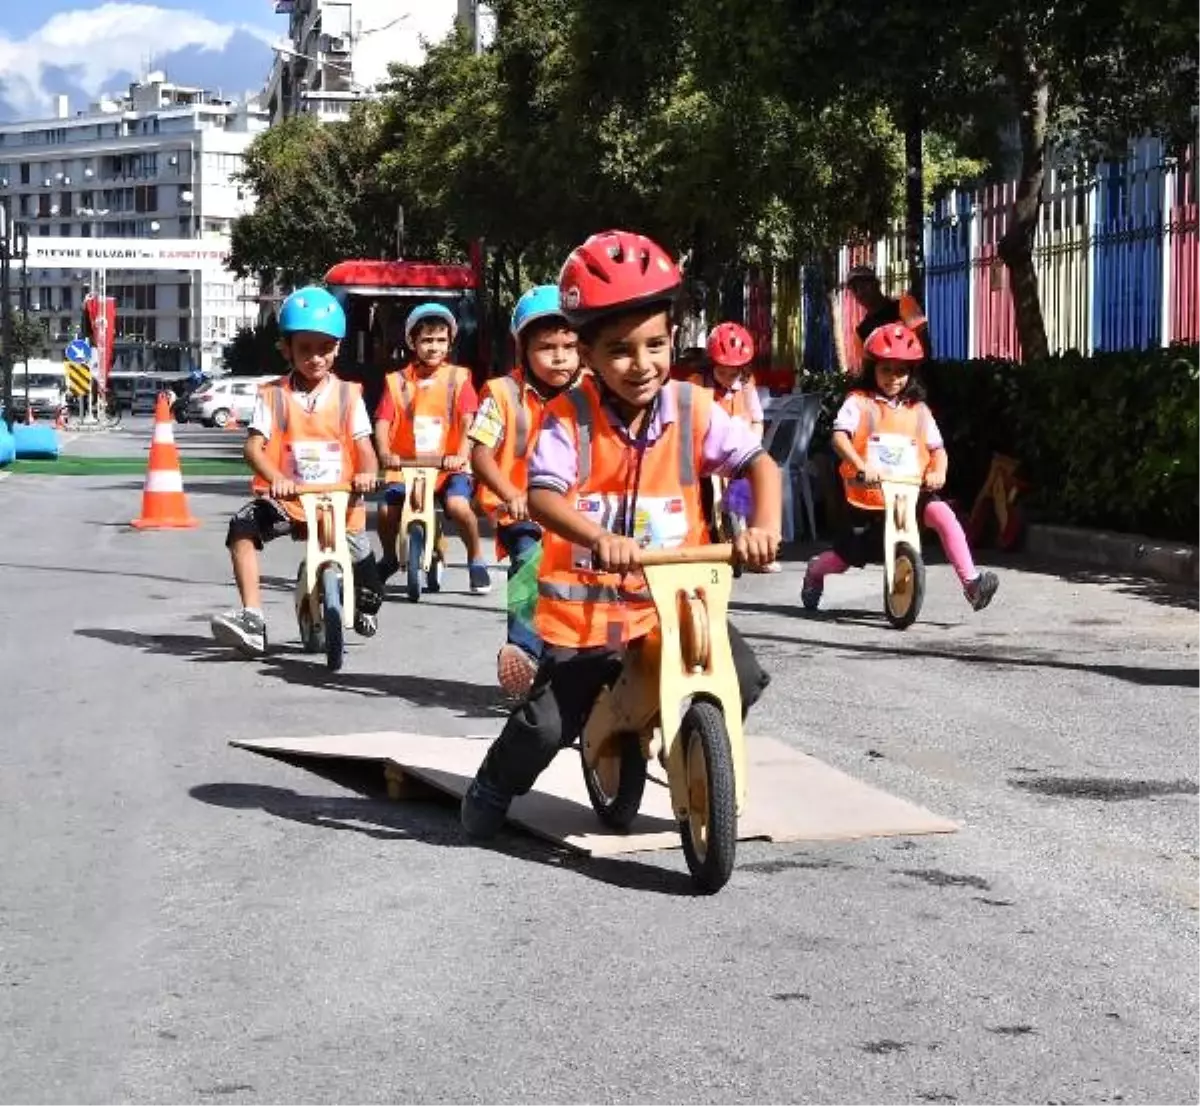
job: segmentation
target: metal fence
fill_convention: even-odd
[[[1194,148],[1177,160],[1167,157],[1159,139],[1145,139],[1131,145],[1127,159],[1097,164],[1090,172],[1052,163],[1045,180],[1033,255],[1050,351],[1138,349],[1200,340],[1198,269],[1200,254]],[[945,196],[930,211],[925,224],[926,308],[935,355],[946,358],[1020,357],[1008,271],[999,257],[999,244],[1009,224],[1016,191],[1015,180]],[[853,264],[874,263],[886,290],[896,296],[906,288],[907,270],[904,229],[898,224],[876,242],[840,248],[837,259],[836,317],[818,265],[795,264],[751,274],[746,288],[747,319],[763,352],[762,367],[789,372],[797,367],[830,368],[837,364],[833,317],[847,362],[854,365],[858,355],[853,331],[863,312],[843,284]]]

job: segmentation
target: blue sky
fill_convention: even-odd
[[[287,37],[288,17],[274,14],[275,0],[0,0],[0,122],[51,117],[56,95],[68,95],[71,114],[84,109],[102,93],[122,92],[148,68],[165,70],[170,79],[211,89],[234,99],[262,89],[274,58],[269,44]],[[360,60],[384,76],[389,60],[417,61],[420,56],[419,38],[440,39],[453,22],[456,0],[389,0],[388,10],[404,18],[403,41],[392,36],[364,39]]]
[[[274,16],[274,0],[153,0],[156,7],[198,13],[220,23],[250,23],[259,25],[269,31],[286,27],[286,16]],[[0,8],[4,8],[2,24],[8,36],[14,38],[24,38],[32,31],[44,24],[49,17],[62,13],[68,13],[95,6],[83,0],[40,0],[36,3],[27,3],[22,0],[0,0]]]
[[[70,112],[83,110],[101,93],[120,92],[148,67],[166,69],[170,77],[183,83],[196,83],[238,97],[262,87],[273,61],[269,43],[286,35],[287,17],[275,14],[272,0],[0,0],[0,121],[43,118],[53,113],[54,95],[68,94]]]

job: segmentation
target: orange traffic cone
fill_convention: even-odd
[[[141,517],[132,521],[131,525],[138,529],[161,528],[195,528],[200,522],[191,516],[184,493],[179,455],[174,439],[170,408],[165,394],[160,394],[156,405],[154,435],[150,451],[148,468],[144,489]]]

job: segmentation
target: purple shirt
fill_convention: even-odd
[[[578,482],[578,454],[573,435],[554,415],[546,415],[529,461],[528,488],[545,488],[565,493]],[[736,476],[762,449],[760,442],[747,425],[732,418],[715,402],[711,405],[711,418],[703,439],[701,475]],[[675,390],[667,385],[662,391],[646,432],[646,446],[648,453],[663,435],[665,427],[676,420]],[[602,402],[602,410],[622,438],[632,446],[634,441],[616,413]]]

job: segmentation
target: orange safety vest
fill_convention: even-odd
[[[755,421],[749,408],[748,389],[754,388],[753,376],[743,378],[741,387],[735,390],[722,388],[714,376],[707,372],[695,373],[687,378],[688,382],[696,386],[705,388],[711,391],[717,404],[731,416],[742,420],[749,426]]]
[[[293,388],[289,376],[259,387],[259,392],[272,414],[272,432],[265,446],[265,456],[283,475],[301,485],[349,483],[357,468],[353,423],[356,405],[361,401],[361,385],[330,377],[337,394],[317,404],[316,409],[310,413]],[[366,509],[360,495],[351,499],[347,529],[356,533],[365,529]],[[295,500],[284,500],[279,504],[293,521],[303,523],[305,518],[302,506]],[[256,474],[251,484],[254,494],[270,495],[270,484]]]
[[[867,461],[872,450],[872,439],[876,439],[875,449],[887,450],[890,445],[904,445],[900,442],[889,443],[884,435],[903,440],[915,446],[917,472],[923,475],[929,466],[930,456],[926,438],[930,416],[929,408],[923,403],[893,405],[877,394],[854,390],[850,395],[857,399],[860,410],[860,417],[851,443],[860,457]],[[870,510],[884,510],[885,504],[882,488],[864,485],[856,479],[857,471],[848,461],[842,461],[839,466],[847,501],[855,507]]]
[[[504,430],[503,437],[495,453],[495,460],[502,473],[519,489],[527,486],[528,456],[540,428],[546,402],[536,389],[526,382],[523,370],[517,368],[512,374],[491,379],[485,384],[481,404],[490,395],[503,417]],[[478,499],[484,510],[492,516],[502,512],[503,504],[499,496],[478,480]]]
[[[580,649],[619,644],[610,628],[620,628],[620,643],[643,637],[656,627],[656,612],[642,578],[592,571],[592,550],[574,545],[568,540],[548,530],[543,534],[543,558],[540,566],[535,626],[542,639],[553,646]],[[711,419],[712,393],[684,382],[668,381],[663,389],[674,402],[675,419],[664,426],[662,435],[644,449],[632,535],[647,546],[668,547],[704,544],[708,537],[699,492],[704,437]],[[577,483],[565,493],[573,508],[611,532],[623,522],[626,493],[631,495],[638,450],[612,424],[595,380],[587,378],[566,394],[553,400],[546,408],[575,438],[578,460]]]
[[[390,430],[389,446],[392,452],[406,458],[416,455],[445,455],[457,453],[462,442],[464,429],[458,416],[458,402],[462,390],[471,377],[467,368],[446,363],[441,365],[429,376],[420,376],[411,365],[384,378],[396,409]]]

